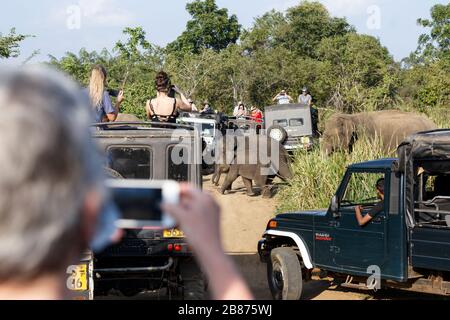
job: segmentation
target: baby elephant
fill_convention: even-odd
[[[230,169],[230,165],[218,164],[216,164],[215,169],[215,171],[212,177],[212,182],[215,186],[219,186],[220,181],[222,174],[224,174],[228,173]]]
[[[284,180],[292,179],[293,175],[290,163],[290,157],[282,145],[271,140],[266,145],[268,146],[268,150],[267,154],[272,156],[278,156],[278,165],[275,169],[273,162],[269,165],[261,164],[260,160],[258,159],[256,164],[238,164],[234,163],[230,165],[226,179],[221,188],[221,193],[223,194],[230,189],[235,180],[240,176],[243,180],[246,188],[248,196],[254,196],[253,187],[253,181],[262,191],[262,196],[266,198],[271,197],[271,185],[274,178],[278,176]],[[250,149],[249,144],[246,144],[245,151],[247,155],[255,151]],[[262,136],[257,139],[271,139]],[[271,150],[279,151],[273,154]]]

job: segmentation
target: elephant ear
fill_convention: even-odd
[[[355,124],[353,119],[348,115],[341,115],[338,119],[339,134],[342,140],[343,145],[352,153],[353,147],[357,139],[356,125]]]

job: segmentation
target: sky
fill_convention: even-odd
[[[186,23],[190,18],[184,7],[188,0],[126,0],[16,0],[2,2],[0,25],[0,32],[5,34],[14,26],[19,33],[35,35],[35,37],[25,41],[21,46],[22,55],[15,61],[19,63],[31,55],[34,50],[40,50],[40,54],[33,61],[47,61],[49,54],[60,58],[66,52],[78,52],[81,47],[90,50],[112,49],[117,39],[123,39],[122,32],[124,27],[142,26],[146,32],[150,42],[163,46],[177,38],[185,29]],[[397,61],[407,56],[416,49],[418,38],[425,30],[416,24],[417,18],[429,18],[431,8],[435,3],[447,4],[446,0],[318,0],[327,7],[333,16],[346,17],[350,24],[354,25],[359,33],[372,35],[380,39],[381,43],[386,46]],[[230,13],[236,14],[241,24],[247,28],[251,26],[255,18],[272,9],[283,11],[299,3],[301,0],[215,0],[219,6],[228,8]]]

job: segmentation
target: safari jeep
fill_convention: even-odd
[[[205,292],[205,282],[181,231],[176,229],[163,231],[143,230],[125,230],[125,235],[120,243],[110,247],[100,254],[86,253],[80,265],[69,267],[67,285],[72,290],[76,299],[93,299],[119,292],[128,297],[142,293],[164,288],[168,298],[202,299]],[[107,172],[113,178],[153,180],[166,180],[187,181],[199,187],[202,187],[201,170],[201,140],[192,127],[177,125],[164,125],[152,123],[117,123],[97,125],[93,136],[102,150],[106,153]],[[172,152],[176,152],[187,160],[184,164],[173,163],[171,156]]]
[[[267,133],[274,139],[282,143],[287,151],[292,152],[298,149],[301,149],[309,151],[318,144],[317,119],[312,108],[299,104],[287,104],[283,105],[270,106],[265,108],[265,117]]]
[[[200,133],[203,140],[203,154],[208,155],[214,156],[217,141],[221,136],[224,132],[224,120],[222,114],[210,114],[188,113],[182,113],[177,120],[178,123],[187,125],[192,126],[197,129]],[[214,170],[214,165],[207,165],[208,161],[204,161],[202,169],[204,175],[210,175]]]
[[[370,289],[393,288],[442,295],[450,295],[450,130],[420,133],[411,137],[398,148],[399,159],[385,159],[350,165],[328,209],[313,211],[281,214],[269,222],[264,237],[258,244],[260,257],[267,265],[269,286],[275,299],[301,299],[303,283],[319,277],[332,278],[343,286]],[[378,201],[375,192],[375,185],[379,178],[385,178],[383,211],[363,228],[358,224],[355,215],[355,207],[361,204],[366,214]]]

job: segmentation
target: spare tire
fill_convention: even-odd
[[[273,125],[268,129],[267,134],[268,136],[282,144],[285,142],[288,136],[287,132],[282,126],[278,125]]]

